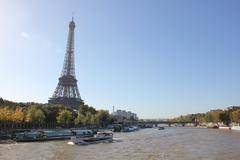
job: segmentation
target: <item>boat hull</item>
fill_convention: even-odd
[[[232,128],[224,126],[220,126],[219,129],[226,130],[230,130]]]
[[[39,131],[32,131],[28,132],[16,133],[16,136],[14,140],[17,142],[30,142],[41,141],[58,140],[62,140],[69,139],[73,136],[76,135],[79,137],[91,137],[93,136],[93,132],[91,132],[88,130],[61,130],[57,131],[51,130],[45,130],[41,131],[41,130]]]
[[[113,139],[111,138],[96,138],[92,137],[90,138],[85,138],[71,137],[71,140],[74,144],[83,145],[95,144],[100,143],[108,143],[113,141]]]
[[[232,130],[240,131],[240,126],[232,126],[231,129]]]

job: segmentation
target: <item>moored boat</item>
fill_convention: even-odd
[[[35,141],[39,141],[43,139],[43,137],[41,133],[37,131],[33,131],[29,132],[26,132],[16,133],[14,140],[18,142],[26,142]]]
[[[48,130],[44,131],[39,131],[41,132],[44,139],[45,140],[50,140],[65,139],[70,139],[71,136],[73,136],[73,132],[70,130]]]
[[[227,126],[220,126],[217,128],[224,130],[230,130],[231,128]]]
[[[78,136],[75,136],[71,137],[71,140],[74,144],[85,145],[91,144],[102,143],[112,142],[113,140],[113,132],[109,132],[109,131],[107,132],[97,132],[97,134],[96,134],[92,137],[87,138],[83,138]]]
[[[84,137],[91,137],[94,135],[92,131],[90,130],[89,130],[71,129],[73,130],[68,129],[70,130],[37,130],[25,132],[16,133],[15,138],[14,140],[18,142],[28,142],[41,141],[54,140],[58,140],[69,139],[73,136]]]
[[[86,137],[90,137],[94,136],[94,132],[91,130],[87,130],[75,129],[70,130],[73,132],[73,136]]]
[[[160,127],[159,125],[158,130],[164,130],[165,128],[161,126]]]
[[[232,130],[240,131],[240,126],[235,126],[235,125],[231,127],[231,131]]]

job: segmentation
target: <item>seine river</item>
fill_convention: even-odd
[[[143,129],[137,132],[125,133],[117,133],[113,135],[121,142],[108,143],[106,144],[97,144],[85,146],[69,145],[67,140],[59,141],[40,142],[32,143],[2,144],[0,144],[0,159],[3,160],[46,160],[111,160],[184,160],[240,160],[240,132],[236,132],[227,130],[209,129],[185,128],[177,128],[171,127],[164,130],[150,129]]]

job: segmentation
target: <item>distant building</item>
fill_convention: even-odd
[[[113,111],[111,115],[118,120],[125,120],[123,119],[132,120],[138,120],[137,114],[135,113],[130,112],[132,111],[120,110],[116,110],[118,111]]]
[[[222,109],[212,109],[214,110],[210,110],[210,112],[220,112],[224,110]]]
[[[231,106],[226,108],[229,110],[231,110],[240,109],[240,106]]]

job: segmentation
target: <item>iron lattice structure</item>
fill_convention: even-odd
[[[81,99],[77,84],[77,81],[75,75],[74,53],[74,30],[76,26],[72,18],[72,20],[69,24],[69,28],[67,44],[65,58],[63,67],[61,75],[57,86],[52,97],[47,101],[51,104],[62,104],[66,106],[70,107],[74,109],[78,109],[81,104],[83,104],[83,100]]]

